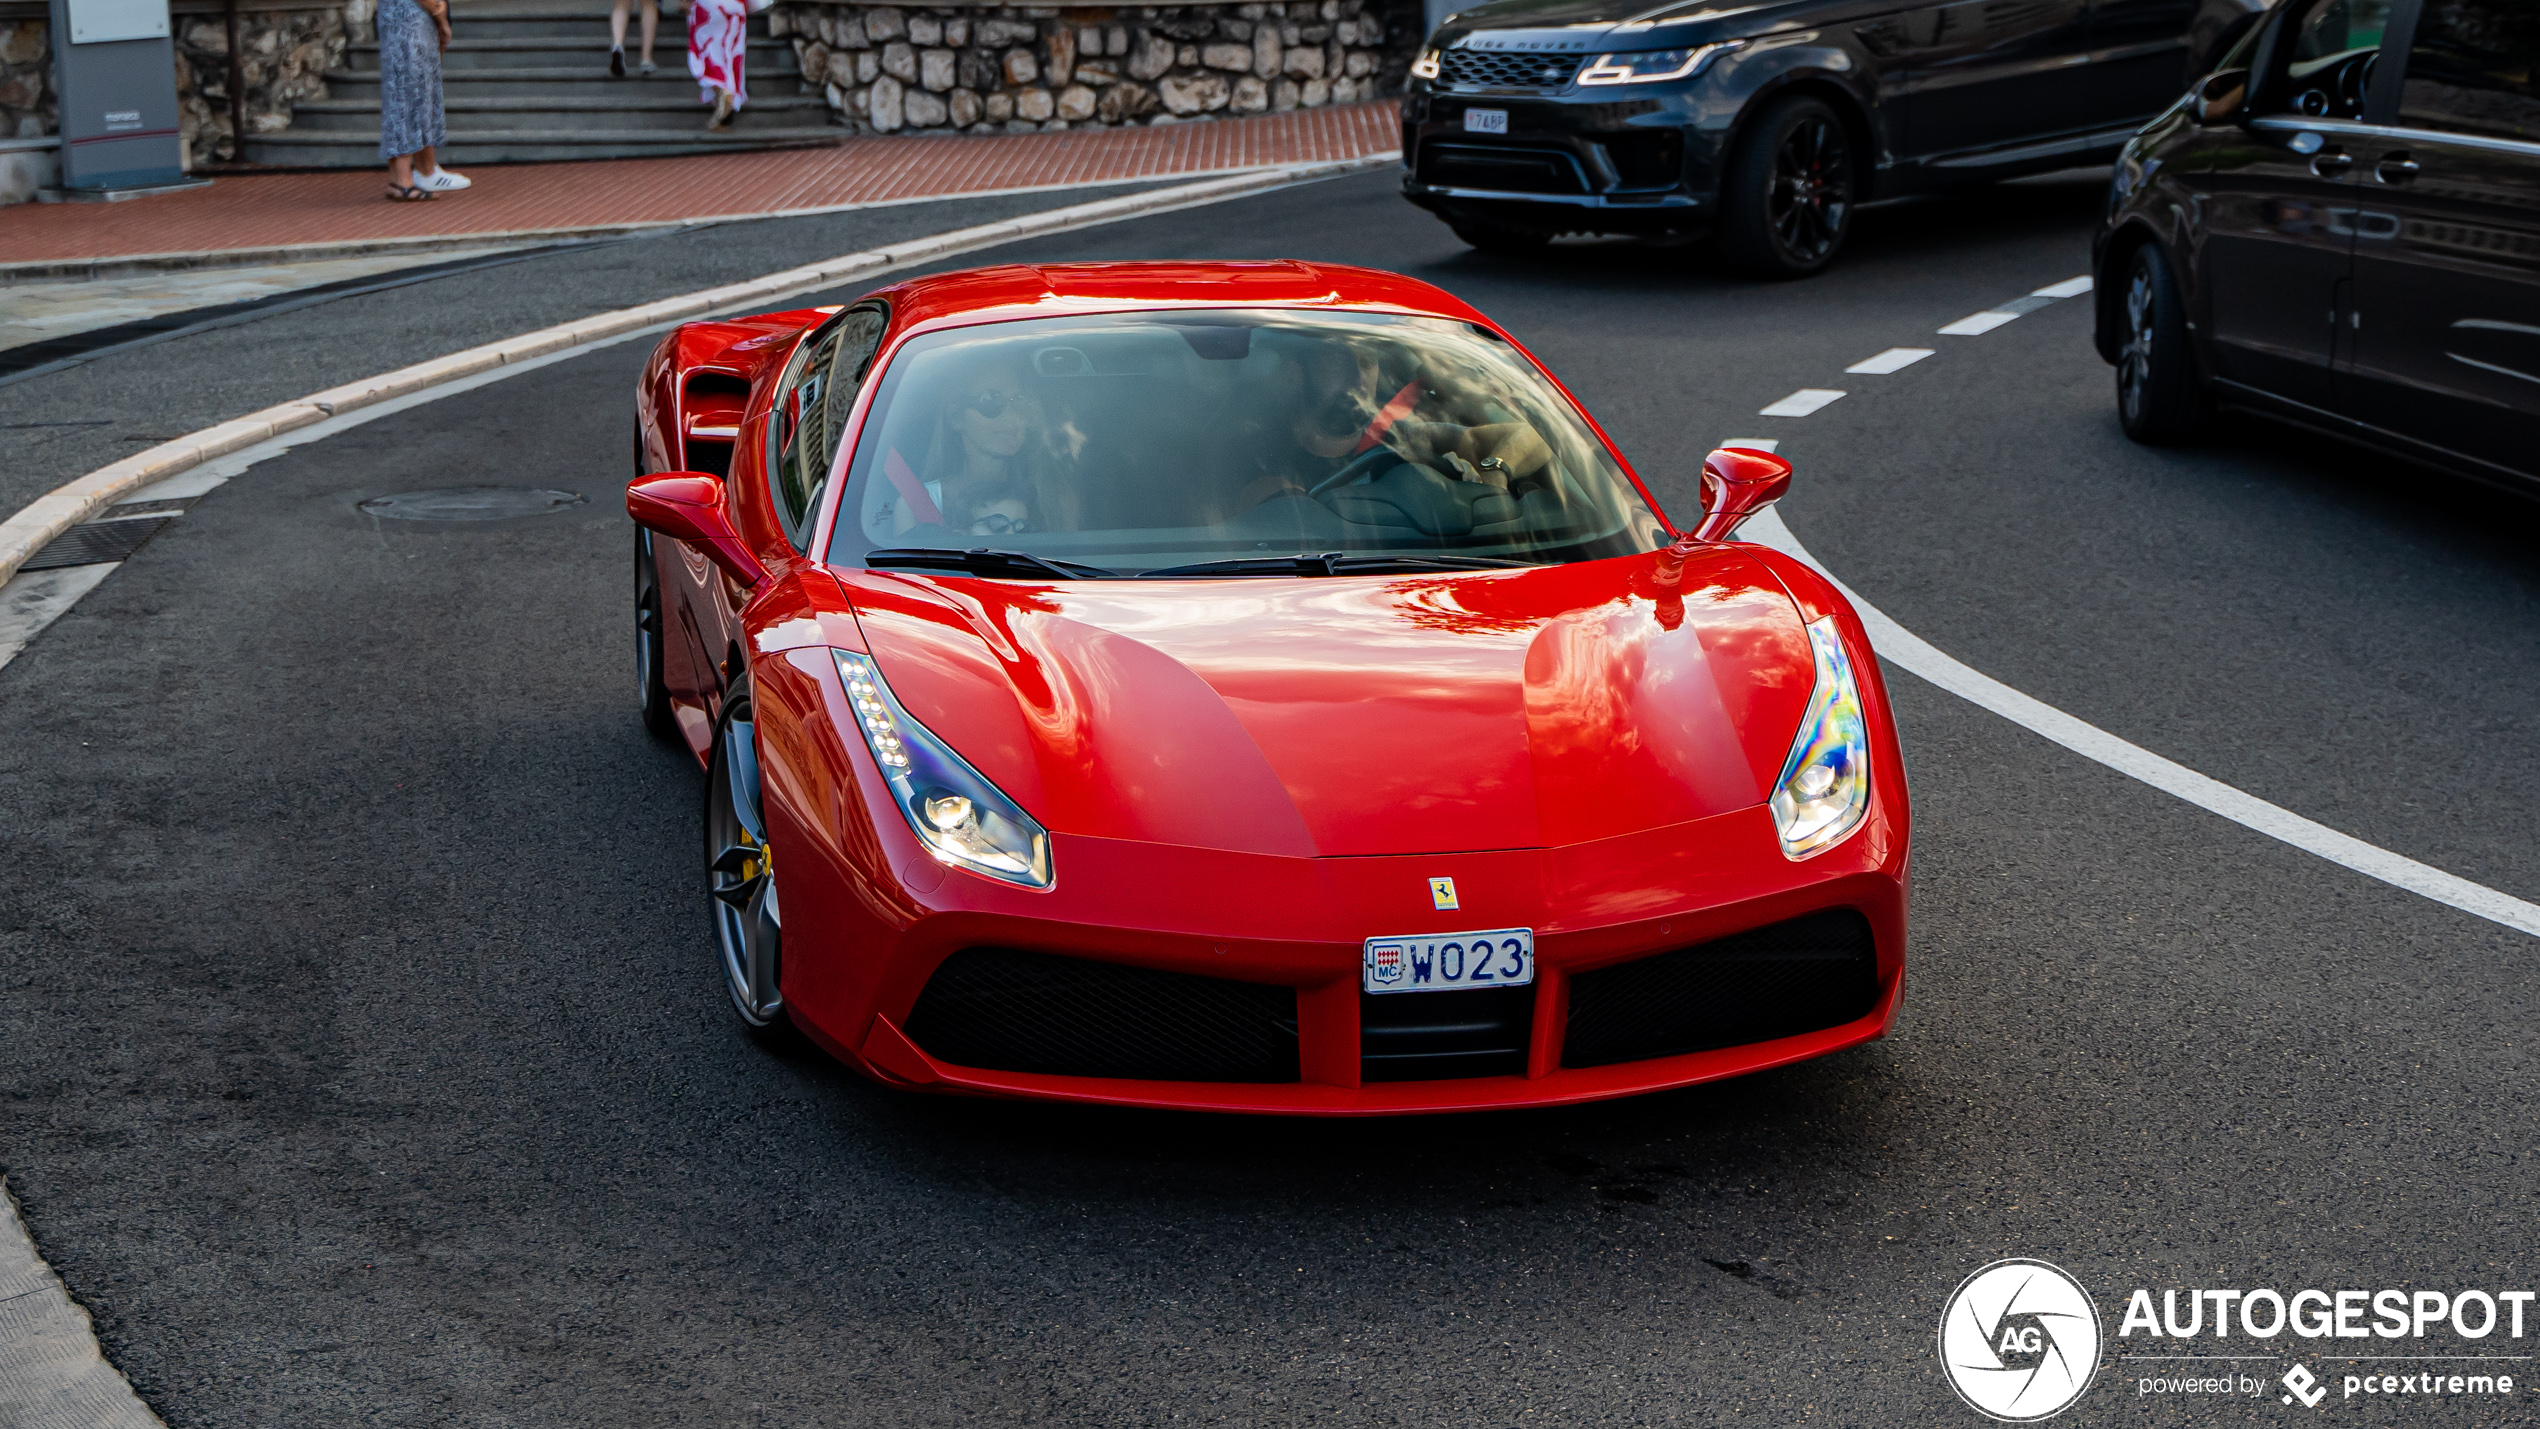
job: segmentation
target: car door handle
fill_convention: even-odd
[[[2398,152],[2383,157],[2376,166],[2374,171],[2377,179],[2384,184],[2401,185],[2409,182],[2421,171],[2421,165],[2404,152]]]
[[[2325,178],[2336,176],[2351,167],[2354,161],[2352,156],[2341,150],[2332,149],[2319,154],[2312,159],[2310,166],[2315,175]]]

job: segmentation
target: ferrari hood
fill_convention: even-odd
[[[1055,832],[1291,856],[1346,856],[1554,847],[1669,825],[1763,803],[1804,711],[1814,672],[1803,624],[1783,589],[1753,557],[1725,548],[1695,555],[1672,592],[1652,584],[1655,556],[1449,577],[1020,583],[875,571],[841,572],[872,654],[904,706]]]

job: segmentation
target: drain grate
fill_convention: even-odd
[[[376,517],[425,521],[489,521],[548,514],[584,504],[584,498],[578,493],[560,490],[494,486],[475,486],[406,492],[367,499],[359,503],[359,510]]]
[[[168,515],[106,520],[76,525],[43,547],[20,568],[26,572],[124,561],[175,517]]]

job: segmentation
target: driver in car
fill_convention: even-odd
[[[1416,418],[1415,411],[1460,406],[1458,390],[1436,374],[1425,373],[1389,392],[1375,355],[1359,347],[1326,340],[1280,362],[1275,380],[1281,390],[1273,406],[1287,408],[1285,432],[1273,435],[1264,478],[1255,484],[1255,494],[1265,500],[1288,491],[1312,493],[1357,458],[1381,445],[1417,465],[1505,490],[1542,472],[1552,459],[1549,446],[1531,426],[1516,421],[1469,425]]]

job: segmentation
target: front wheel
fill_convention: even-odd
[[[1802,93],[1774,103],[1749,125],[1733,148],[1722,193],[1722,218],[1718,236],[1722,256],[1735,268],[1758,277],[1784,279],[1813,275],[1831,261],[1847,237],[1853,212],[1857,175],[1852,140],[1839,115],[1824,101]]]
[[[754,705],[745,675],[727,693],[709,759],[705,820],[705,860],[720,972],[736,1014],[753,1031],[782,1029],[786,1017],[780,988],[781,912],[764,818],[755,735]]]
[[[2117,363],[2118,408],[2122,428],[2131,439],[2149,445],[2169,445],[2193,441],[2209,427],[2213,413],[2211,400],[2195,371],[2181,295],[2168,262],[2157,246],[2147,243],[2136,251],[2127,265],[2122,301],[2123,341]]]

